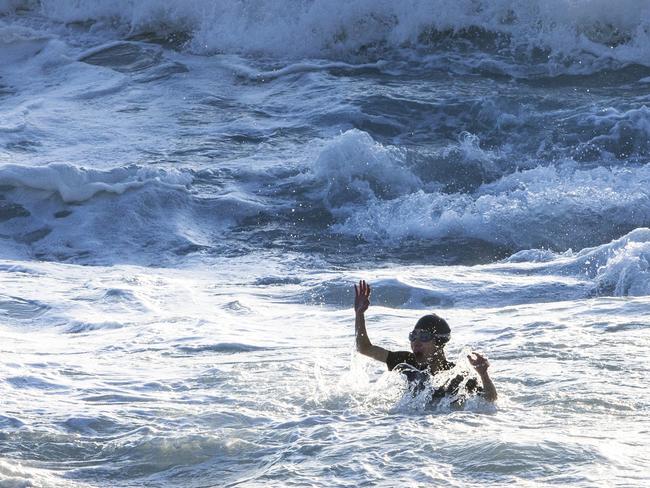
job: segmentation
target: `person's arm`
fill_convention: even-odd
[[[358,352],[362,354],[383,362],[387,360],[389,351],[381,347],[373,345],[370,341],[367,334],[365,323],[365,313],[369,306],[370,286],[362,279],[357,287],[355,284],[355,320],[356,348]]]
[[[467,356],[470,363],[480,376],[483,386],[483,397],[488,401],[493,402],[497,400],[497,393],[496,388],[487,371],[489,366],[488,360],[480,354],[473,352],[474,358],[470,355]]]

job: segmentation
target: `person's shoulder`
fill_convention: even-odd
[[[389,351],[386,361],[387,367],[391,371],[398,365],[404,363],[409,364],[415,362],[415,357],[413,353],[408,351]]]

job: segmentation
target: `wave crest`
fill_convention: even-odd
[[[260,201],[229,188],[223,189],[220,178],[188,170],[163,170],[133,166],[104,170],[91,170],[63,164],[54,164],[40,167],[10,165],[0,166],[0,230],[3,250],[20,257],[26,252],[39,259],[76,260],[98,264],[123,259],[164,264],[166,257],[172,258],[211,248],[219,242],[222,232],[245,217],[256,214],[265,207]],[[191,182],[209,177],[217,191],[204,196]]]
[[[358,131],[351,131],[336,139],[321,154],[316,163],[314,177],[321,190],[317,195],[336,218],[331,230],[344,235],[359,236],[370,242],[396,244],[418,239],[431,241],[476,239],[492,245],[501,246],[514,252],[525,249],[544,248],[562,251],[605,243],[637,228],[650,225],[650,165],[584,168],[572,161],[505,173],[496,166],[494,155],[481,151],[477,141],[470,137],[461,141],[457,149],[449,150],[458,156],[450,160],[444,153],[442,159],[430,161],[430,165],[447,165],[464,176],[454,179],[458,188],[452,187],[443,180],[428,180],[418,175],[438,177],[437,172],[426,168],[409,167],[403,154],[375,142],[368,136]]]
[[[406,46],[428,46],[434,49],[440,46],[473,44],[497,52],[507,49],[510,53],[548,62],[556,69],[581,52],[599,59],[613,59],[627,63],[650,64],[649,42],[650,38],[650,5],[642,0],[620,0],[614,9],[608,0],[533,0],[524,2],[516,0],[410,0],[399,2],[368,0],[245,0],[236,2],[207,0],[177,1],[152,0],[136,2],[129,0],[40,0],[13,0],[0,5],[0,11],[31,8],[56,21],[69,22],[97,22],[105,25],[116,24],[127,33],[154,32],[158,34],[180,31],[189,33],[188,46],[197,53],[226,52],[305,56],[338,55]]]
[[[101,192],[121,194],[130,189],[139,188],[147,184],[154,183],[175,188],[185,187],[192,182],[192,176],[186,173],[134,167],[118,168],[107,171],[81,168],[67,164],[54,164],[38,167],[33,167],[7,164],[0,167],[0,185],[20,186],[36,190],[42,190],[57,193],[65,203],[69,203],[86,201]]]

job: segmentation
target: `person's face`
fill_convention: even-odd
[[[423,362],[434,355],[441,347],[437,343],[434,337],[434,334],[424,329],[415,328],[410,334],[409,337],[412,351],[419,362]]]

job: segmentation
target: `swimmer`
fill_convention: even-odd
[[[456,365],[446,359],[444,347],[450,338],[451,332],[449,326],[445,320],[434,314],[426,315],[419,319],[409,336],[411,351],[391,351],[372,344],[368,337],[365,324],[365,314],[370,304],[370,285],[362,280],[355,287],[355,327],[357,352],[387,364],[388,369],[402,371],[410,381],[418,380],[422,384],[422,374],[434,376],[440,372],[452,369]],[[474,352],[466,357],[479,376],[483,386],[478,385],[474,378],[468,379],[464,386],[468,393],[477,393],[490,403],[497,400],[497,392],[495,386],[488,374],[489,362],[483,355]],[[433,398],[458,394],[459,385],[464,382],[465,376],[459,375],[433,392]]]

